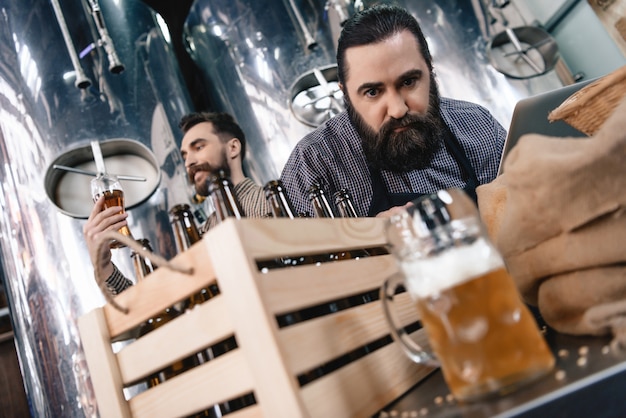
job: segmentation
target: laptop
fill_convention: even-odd
[[[520,137],[529,133],[534,133],[556,137],[587,137],[587,135],[574,128],[562,120],[551,122],[548,119],[548,114],[578,90],[596,80],[594,79],[580,82],[543,93],[525,98],[519,101],[515,106],[507,136],[504,146],[499,168],[498,175],[502,173],[504,161],[509,152],[517,143]]]

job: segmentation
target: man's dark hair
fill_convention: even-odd
[[[179,124],[179,128],[185,133],[197,124],[207,122],[211,123],[213,127],[213,131],[224,144],[234,137],[240,140],[241,146],[241,159],[244,159],[246,148],[246,142],[245,135],[241,128],[230,114],[221,112],[196,112],[183,116]]]
[[[338,41],[337,57],[338,73],[338,79],[340,83],[345,83],[348,69],[346,68],[345,57],[348,48],[373,44],[381,42],[403,31],[408,30],[413,34],[418,43],[422,55],[425,60],[429,70],[432,74],[432,60],[426,40],[416,19],[406,10],[397,6],[385,5],[376,5],[353,15],[345,24]]]

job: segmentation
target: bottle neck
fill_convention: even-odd
[[[244,215],[239,202],[234,192],[234,188],[230,180],[222,174],[212,178],[209,189],[210,197],[214,206],[217,220],[221,222],[229,217],[233,217],[240,220]]]
[[[345,217],[354,218],[358,217],[353,203],[351,194],[345,189],[342,189],[334,194],[335,199],[335,203],[341,217]]]
[[[201,236],[198,228],[194,220],[194,217],[188,205],[178,205],[170,210],[170,221],[174,234],[178,252],[182,252],[187,250],[195,243],[200,240]]]
[[[157,268],[152,263],[136,251],[132,251],[131,256],[135,270],[136,278],[138,282],[144,279],[148,275],[153,272]],[[151,252],[153,251],[148,240],[146,239],[135,240],[146,250]]]
[[[326,197],[324,190],[318,185],[314,184],[309,190],[309,197],[315,213],[315,217],[330,218],[334,218],[334,214],[330,205]]]
[[[283,184],[278,180],[274,180],[267,183],[264,188],[266,198],[270,207],[272,215],[275,217],[284,217],[293,219],[295,217],[293,208],[287,196],[284,192]]]

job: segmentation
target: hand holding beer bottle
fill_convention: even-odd
[[[500,254],[490,241],[480,220],[476,206],[461,189],[449,189],[413,200],[414,206],[404,209],[391,217],[387,227],[388,240],[402,272],[386,280],[381,289],[381,300],[392,334],[412,360],[421,363],[439,364],[445,379],[453,395],[459,400],[470,401],[494,394],[504,394],[549,372],[554,365],[555,361],[532,315],[521,299],[513,279],[508,274]],[[436,357],[417,346],[397,324],[392,304],[397,288],[404,285],[413,300]]]
[[[119,213],[124,213],[124,191],[118,179],[115,175],[104,173],[99,173],[95,178],[91,180],[91,191],[94,202],[98,200],[102,196],[104,196],[104,209],[111,207],[118,206],[123,209]],[[120,233],[129,237],[133,237],[127,225],[125,225],[119,229]],[[120,248],[125,246],[117,241],[112,241],[109,248]]]

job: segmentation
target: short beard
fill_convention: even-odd
[[[195,184],[194,179],[195,173],[201,171],[207,172],[211,175],[212,174],[217,174],[218,170],[223,170],[226,176],[230,178],[230,169],[226,161],[226,156],[224,155],[222,162],[219,166],[215,167],[207,163],[203,163],[198,165],[191,168],[189,172],[188,177],[190,181],[194,186],[197,194],[201,196],[209,196],[209,187],[208,182],[210,178],[205,182],[201,185]]]
[[[356,130],[361,137],[366,159],[371,168],[387,170],[398,173],[426,168],[430,163],[434,155],[442,145],[441,141],[444,123],[440,114],[440,96],[433,76],[431,76],[431,85],[429,95],[429,105],[426,115],[407,114],[399,119],[392,119],[385,123],[377,133],[372,129],[350,103],[349,98],[345,95],[346,107],[350,118]],[[393,131],[401,126],[409,128],[397,134]]]

